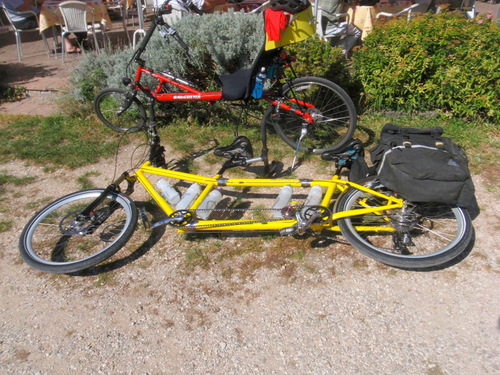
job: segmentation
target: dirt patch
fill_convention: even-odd
[[[11,230],[0,234],[0,327],[0,366],[4,374],[23,373],[53,374],[78,372],[86,374],[110,373],[263,374],[349,374],[370,373],[445,374],[468,373],[497,374],[500,368],[498,345],[500,330],[498,317],[500,218],[499,194],[483,185],[487,175],[474,176],[481,213],[475,221],[476,243],[468,257],[450,268],[432,272],[408,272],[384,266],[361,255],[338,235],[323,243],[314,238],[298,239],[272,236],[186,236],[164,227],[150,233],[139,228],[131,241],[106,264],[80,276],[52,275],[32,270],[19,259],[17,244],[22,228],[35,211],[54,199],[80,188],[77,178],[86,174],[93,184],[100,187],[109,183],[114,172],[113,160],[69,171],[58,170],[48,173],[40,166],[13,161],[0,167],[17,176],[36,176],[36,180],[24,187],[6,185],[0,220],[12,220]],[[121,150],[117,172],[134,165],[129,155],[141,156],[130,143]],[[150,202],[146,193],[139,189],[132,197],[154,215],[161,215]],[[306,163],[295,173],[303,177],[315,172]],[[194,161],[198,169],[215,168],[210,163]]]

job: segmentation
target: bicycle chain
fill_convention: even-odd
[[[201,225],[197,224],[194,226],[189,226],[189,222],[187,225],[178,225],[175,223],[169,223],[176,228],[183,229],[208,228],[212,227],[214,228],[226,226],[240,225],[249,224],[261,223],[265,223],[273,221],[280,221],[285,218],[275,218],[273,219],[250,220],[242,222],[240,221],[224,223],[212,224],[207,224]],[[272,211],[275,209],[269,208],[249,208],[245,209],[239,208],[225,208],[220,209],[214,209],[210,211],[215,212],[228,212],[226,211],[235,212],[260,211]],[[194,214],[197,210],[197,209],[185,210]],[[199,209],[201,211],[206,211],[211,209]],[[171,217],[177,213],[177,211],[171,215]]]
[[[288,209],[285,215],[281,218],[277,218],[254,220],[239,221],[233,222],[213,224],[207,224],[201,225],[197,224],[194,226],[189,226],[189,222],[187,225],[178,225],[173,222],[169,224],[180,229],[211,228],[209,227],[218,228],[216,227],[233,226],[251,224],[274,222],[275,221],[280,221],[288,219],[293,219],[297,211],[302,211],[305,206],[299,206],[301,207],[293,206],[287,206],[282,209],[282,211]],[[228,211],[235,212],[260,211],[274,211],[277,209],[269,208],[249,208],[245,209],[235,208],[223,208],[221,209],[212,209],[211,212],[224,212]],[[184,210],[191,213],[195,213],[198,209],[192,209],[190,210]],[[179,211],[176,211],[170,216],[173,217]],[[205,211],[210,209],[199,209],[201,211]]]

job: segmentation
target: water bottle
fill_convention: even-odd
[[[257,74],[256,78],[255,79],[255,84],[254,88],[252,92],[252,96],[257,99],[261,98],[263,93],[264,82],[266,78],[265,68],[263,67],[262,66],[261,72]]]
[[[176,209],[179,210],[188,209],[192,204],[201,192],[200,185],[196,183],[193,183],[189,188],[182,197],[178,203],[177,202]]]
[[[304,203],[304,208],[306,209],[311,206],[316,206],[320,205],[323,191],[320,185],[316,185],[311,188],[311,189]]]
[[[208,194],[202,202],[197,209],[196,214],[199,219],[206,220],[222,198],[222,194],[220,189],[214,189]]]
[[[180,195],[178,191],[173,187],[171,186],[169,182],[163,179],[161,179],[157,182],[157,186],[160,194],[170,205],[176,205],[180,200]]]
[[[279,218],[283,216],[281,210],[288,205],[291,199],[293,191],[291,186],[289,185],[285,185],[281,190],[278,196],[277,197],[275,202],[272,207],[273,217],[275,218]]]

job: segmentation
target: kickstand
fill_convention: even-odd
[[[298,153],[300,149],[301,143],[303,139],[307,134],[307,127],[305,126],[303,126],[301,132],[301,133],[295,152],[294,158],[292,164],[291,170],[293,171],[294,169],[298,154]]]

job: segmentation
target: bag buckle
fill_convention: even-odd
[[[444,143],[440,141],[436,141],[435,144],[435,146],[439,149],[444,149]]]

